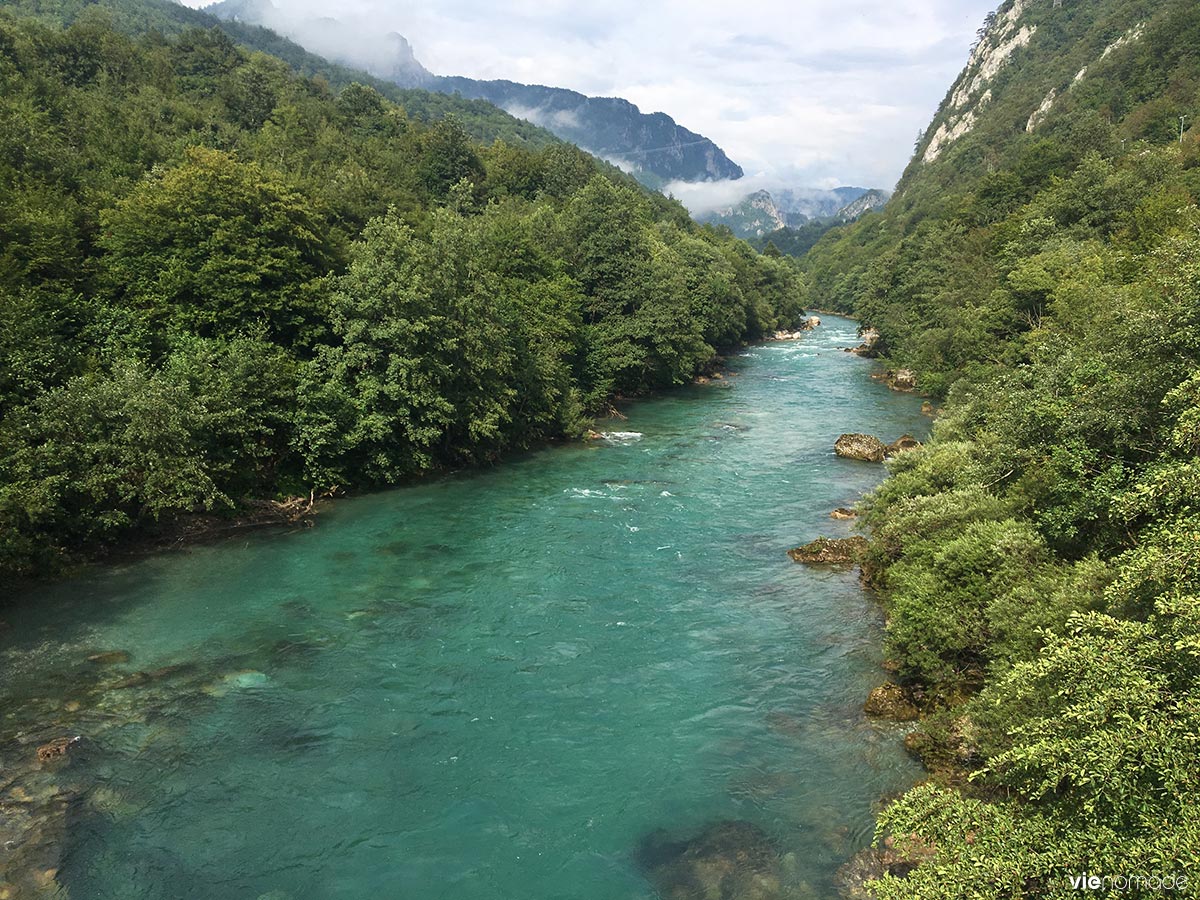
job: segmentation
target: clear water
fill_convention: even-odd
[[[806,569],[791,562],[784,551],[817,535],[850,533],[827,515],[879,481],[883,468],[834,458],[832,444],[841,431],[867,431],[887,439],[926,428],[916,400],[869,381],[870,363],[839,350],[855,342],[853,323],[828,316],[821,328],[800,342],[757,347],[730,361],[735,376],[628,407],[628,420],[601,424],[618,435],[584,446],[547,449],[498,466],[334,504],[313,529],[286,535],[261,534],[109,568],[39,590],[4,615],[10,626],[0,637],[6,731],[19,726],[22,709],[54,709],[58,721],[92,739],[71,777],[85,776],[97,802],[82,802],[67,833],[58,880],[74,898],[495,898],[637,900],[655,895],[632,858],[640,836],[659,827],[683,835],[717,819],[749,819],[771,832],[815,897],[828,895],[835,868],[868,840],[876,801],[916,777],[895,732],[863,721],[861,700],[879,679],[879,613],[851,572]],[[143,686],[111,687],[120,676],[182,662],[196,666]],[[81,662],[90,652],[129,650],[129,664],[97,669]]]

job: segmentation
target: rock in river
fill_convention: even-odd
[[[809,565],[840,564],[844,565],[857,563],[866,550],[868,545],[866,538],[859,536],[844,538],[819,538],[805,545],[789,550],[788,555],[796,562]]]
[[[681,841],[672,841],[665,831],[659,830],[648,835],[641,841],[637,856],[639,866],[664,900],[782,900],[784,895],[780,856],[771,838],[758,826],[746,821],[729,820],[711,824],[693,838]]]
[[[870,716],[900,722],[913,721],[919,717],[919,712],[909,691],[900,685],[893,682],[887,682],[871,691],[864,706],[864,711]]]
[[[73,737],[63,737],[57,738],[37,748],[36,754],[39,762],[47,762],[61,758],[67,755],[71,747],[80,740],[79,736]]]
[[[878,439],[869,435],[858,433],[842,434],[835,443],[834,449],[837,456],[846,458],[862,460],[872,462],[882,462],[887,454],[887,447]]]

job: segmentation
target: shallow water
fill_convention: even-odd
[[[314,529],[286,535],[259,535],[110,568],[38,591],[5,615],[11,627],[0,635],[4,741],[36,711],[91,739],[67,772],[90,787],[72,817],[57,879],[76,898],[307,898],[555,898],[643,900],[655,894],[633,860],[638,840],[658,827],[683,836],[717,819],[746,819],[764,828],[788,857],[795,882],[824,897],[837,866],[870,839],[873,804],[916,777],[895,732],[863,721],[860,704],[879,672],[879,613],[851,572],[804,569],[784,551],[815,536],[850,533],[827,515],[879,481],[883,468],[834,458],[832,444],[841,431],[867,431],[888,440],[927,428],[917,401],[868,380],[871,363],[840,351],[855,341],[853,322],[825,316],[823,327],[799,342],[756,347],[731,361],[732,377],[632,405],[604,441],[531,453],[488,471],[460,474],[333,505]],[[196,666],[117,689],[114,680],[178,663]],[[106,667],[84,664],[87,654],[129,650],[130,662]]]

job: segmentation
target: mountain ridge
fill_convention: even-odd
[[[745,173],[712,140],[681,125],[665,112],[646,113],[624,98],[589,96],[571,89],[505,80],[483,80],[466,77],[434,75],[417,60],[407,39],[394,31],[373,35],[331,17],[300,20],[289,17],[267,0],[220,0],[203,10],[221,19],[265,26],[284,33],[304,46],[344,64],[354,65],[405,88],[417,88],[488,102],[629,171],[650,187],[660,188],[670,181],[707,181],[740,179]]]

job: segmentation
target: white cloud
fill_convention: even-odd
[[[395,5],[382,0],[273,0],[284,14],[329,15],[358,23],[374,33],[395,30],[409,38],[418,59],[434,73],[547,84],[593,95],[625,97],[646,112],[665,111],[681,124],[714,140],[751,175],[809,185],[836,183],[891,187],[911,154],[913,143],[965,61],[976,30],[996,0],[762,0],[750,7],[711,0],[621,0],[584,4],[570,0],[413,0]]]

